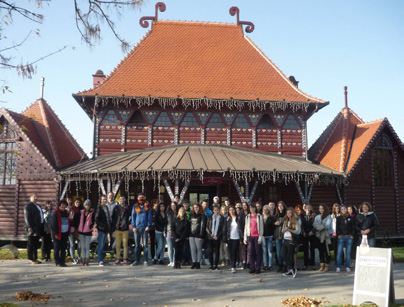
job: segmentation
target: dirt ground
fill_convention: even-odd
[[[238,270],[236,274],[231,274],[226,268],[221,271],[209,271],[208,267],[204,266],[199,270],[192,270],[188,267],[177,270],[162,265],[138,266],[109,265],[101,268],[93,261],[88,268],[77,265],[70,265],[66,268],[56,267],[53,262],[36,265],[29,264],[27,260],[5,260],[0,262],[0,303],[5,302],[12,303],[22,306],[32,306],[36,302],[18,302],[13,298],[18,291],[30,291],[49,294],[54,298],[46,303],[50,306],[219,306],[281,306],[281,300],[297,296],[303,296],[325,300],[334,305],[352,304],[352,298],[354,274],[345,272],[336,273],[332,264],[332,270],[326,273],[320,273],[309,271],[299,271],[296,278],[286,277],[273,271],[256,275],[251,275],[242,270]],[[404,305],[404,264],[393,264],[395,284],[396,302]],[[41,301],[35,304],[42,305]]]

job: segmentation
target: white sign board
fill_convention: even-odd
[[[380,307],[388,307],[390,302],[394,302],[394,283],[392,267],[392,250],[383,248],[371,248],[364,254],[360,254],[360,248],[358,248],[356,255],[355,276],[353,294],[353,305],[359,305],[366,302],[371,302],[376,304]]]

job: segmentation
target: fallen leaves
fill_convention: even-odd
[[[20,291],[22,292],[17,292],[15,296],[16,300],[21,301],[41,301],[45,303],[48,301],[46,300],[52,299],[52,296],[45,294],[38,293],[34,293],[31,291]]]
[[[315,298],[312,298],[312,299],[302,296],[298,296],[300,297],[295,297],[283,300],[281,302],[283,305],[293,307],[312,307],[319,306],[322,302],[322,301]]]

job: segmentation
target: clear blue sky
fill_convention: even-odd
[[[248,35],[254,42],[287,76],[295,75],[301,89],[310,95],[329,101],[330,105],[321,110],[309,120],[308,127],[309,144],[313,143],[341,109],[344,105],[343,87],[347,84],[349,92],[349,107],[367,122],[387,117],[400,138],[404,141],[404,99],[402,94],[404,86],[404,0],[377,1],[373,0],[299,0],[291,1],[267,0],[263,1],[187,0],[166,0],[167,10],[159,15],[159,19],[226,22],[235,23],[237,19],[229,15],[229,8],[235,5],[240,8],[240,20],[252,21],[255,25],[255,31]],[[92,75],[100,68],[108,75],[126,54],[121,52],[119,43],[103,25],[104,36],[100,45],[90,49],[83,43],[75,27],[73,2],[68,0],[60,1],[53,0],[39,10],[46,18],[41,26],[15,16],[14,23],[5,29],[9,41],[19,41],[26,36],[29,29],[40,29],[40,38],[32,34],[26,43],[14,55],[16,59],[25,62],[39,58],[65,45],[70,46],[63,51],[38,63],[36,76],[29,80],[24,80],[12,71],[1,70],[1,79],[6,79],[13,93],[0,95],[1,105],[19,113],[40,97],[40,77],[45,77],[45,98],[82,147],[88,154],[92,149],[92,123],[72,97],[73,93],[92,87]],[[154,15],[154,6],[157,1],[148,0],[137,10],[126,10],[117,24],[117,31],[134,46],[148,30],[139,26],[141,16]],[[35,8],[35,1],[19,1],[20,6],[25,2]],[[0,45],[4,46],[7,41],[3,40]]]

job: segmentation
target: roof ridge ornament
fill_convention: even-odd
[[[345,102],[345,109],[348,109],[348,93],[347,91],[348,87],[346,86],[344,86],[344,90]]]
[[[230,8],[229,12],[231,16],[235,16],[233,15],[237,14],[237,25],[247,25],[246,29],[245,29],[247,33],[250,33],[254,31],[255,27],[253,23],[248,21],[240,21],[239,19],[239,15],[240,11],[238,7],[234,6]]]
[[[150,27],[149,26],[149,22],[146,20],[157,21],[158,19],[158,10],[160,10],[160,12],[164,12],[166,10],[166,6],[165,3],[161,2],[158,2],[155,6],[155,16],[146,16],[142,17],[139,21],[139,24],[144,28]]]

